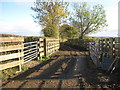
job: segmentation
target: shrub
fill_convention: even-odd
[[[47,26],[42,30],[44,34],[44,36],[49,37],[59,38],[58,37],[58,31],[57,26],[53,25],[49,25]]]

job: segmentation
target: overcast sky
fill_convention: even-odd
[[[29,8],[34,5],[33,4],[35,0],[0,0],[0,33],[13,34],[21,35],[26,36],[32,35],[33,36],[41,36],[40,32],[42,28],[41,26],[35,23],[31,15],[31,14],[35,13]],[[73,2],[78,2],[84,1],[88,2],[88,5],[92,6],[96,4],[101,4],[103,5],[105,10],[106,10],[107,19],[108,27],[106,28],[101,32],[99,32],[95,34],[91,34],[90,36],[103,36],[116,37],[118,33],[118,1],[120,0],[70,0]],[[67,0],[65,1],[71,1]]]

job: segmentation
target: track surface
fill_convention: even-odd
[[[114,82],[111,85],[111,81],[109,77],[104,75],[103,73],[97,71],[97,70],[94,66],[94,64],[89,61],[89,59],[85,58],[88,56],[88,52],[83,52],[76,50],[64,45],[63,44],[61,50],[54,55],[51,60],[45,61],[42,63],[37,64],[36,66],[32,67],[26,71],[11,79],[7,83],[3,85],[3,88],[15,88],[19,89],[24,88],[37,88],[35,89],[42,88],[54,88],[58,89],[65,88],[101,88],[101,89],[110,87],[109,88],[113,87]],[[91,67],[90,65],[92,64],[93,66]],[[117,87],[116,85],[115,87]]]

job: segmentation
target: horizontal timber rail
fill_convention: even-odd
[[[59,39],[42,38],[38,38],[38,36],[36,40],[34,40],[26,41],[24,37],[0,37],[0,44],[1,42],[0,49],[0,60],[2,63],[0,66],[0,70],[5,70],[3,69],[11,68],[17,66],[19,66],[19,70],[21,71],[21,65],[35,59],[37,59],[48,56],[49,56],[56,52],[59,48]],[[26,38],[29,39],[29,38],[30,37]]]
[[[0,57],[0,62],[1,60],[2,64],[0,64],[0,70],[1,70],[17,66],[19,66],[20,72],[21,70],[21,65],[24,61],[23,58],[24,52],[23,54],[24,44],[23,46],[24,38],[22,37],[0,37],[0,44],[1,42],[0,50],[0,54],[1,52]]]
[[[120,57],[120,51],[119,53],[120,47],[120,43],[118,39],[119,38],[108,38],[104,39],[100,39],[98,42],[92,41],[93,42],[89,42],[89,49],[90,55],[93,61],[97,67],[100,67],[105,70],[109,70],[108,69],[112,63],[115,59],[116,57]]]

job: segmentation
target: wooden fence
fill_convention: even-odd
[[[11,38],[4,37],[0,37],[0,44],[1,42],[0,51],[1,55],[0,56],[0,62],[1,60],[2,64],[0,64],[0,70],[1,70],[13,67],[18,66],[20,67],[20,71],[21,71],[21,64],[24,62],[23,57],[24,53],[23,52],[24,47],[23,42],[24,42],[24,38],[20,37],[9,37]]]
[[[59,49],[60,45],[59,47],[60,43],[59,45],[59,39],[54,39],[44,38],[40,38],[39,41],[40,42],[39,45],[39,57],[41,58],[45,56],[49,56]]]
[[[59,49],[60,45],[59,47],[59,40],[57,39],[46,39],[45,41],[46,43],[46,45],[45,52],[46,50],[45,54],[46,52],[45,56],[49,56]]]
[[[107,39],[102,39],[97,42],[93,41],[89,43],[89,47],[90,55],[93,61],[96,65],[97,67],[101,67],[105,70],[107,70],[113,61],[116,57],[120,56],[120,51],[119,53],[120,47],[119,46],[120,44],[118,38],[105,38]]]
[[[49,56],[59,49],[59,39],[52,39],[44,38],[40,38],[35,41],[24,42],[24,38],[22,37],[0,37],[0,44],[1,42],[0,51],[0,60],[2,63],[0,66],[0,70],[2,70],[13,67],[18,66],[19,66],[20,72],[21,70],[21,65],[25,63],[34,59],[35,59],[39,58],[37,59],[44,57]]]

